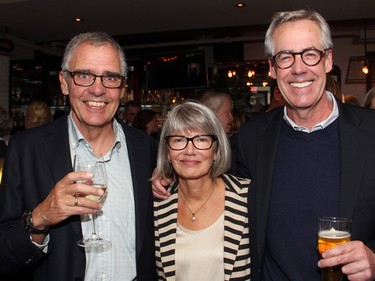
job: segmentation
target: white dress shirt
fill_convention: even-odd
[[[101,209],[95,221],[96,225],[96,233],[106,239],[111,240],[111,246],[100,249],[93,249],[85,248],[86,256],[86,264],[85,281],[105,281],[109,280],[118,281],[126,281],[133,280],[136,276],[136,258],[135,217],[134,194],[132,180],[125,135],[121,127],[118,122],[114,119],[113,126],[115,134],[115,141],[112,148],[104,157],[109,180],[106,198]],[[74,123],[70,114],[68,119],[69,135],[69,141],[71,149],[72,164],[75,154],[83,155],[88,159],[95,159],[92,148],[82,135]],[[86,216],[82,216],[81,221],[83,236],[85,238],[89,237],[92,232],[92,223]]]

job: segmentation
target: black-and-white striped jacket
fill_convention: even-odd
[[[249,229],[247,197],[250,180],[233,176],[228,174],[225,174],[221,176],[226,185],[225,194],[224,225],[224,270],[225,280],[251,280],[250,275],[251,271],[250,266]],[[155,199],[154,204],[155,229],[156,263],[159,280],[175,280],[175,249],[177,225],[177,217],[178,193],[177,184],[171,184],[170,190],[171,196],[166,200]]]

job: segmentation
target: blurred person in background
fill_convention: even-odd
[[[230,143],[232,157],[236,157],[237,151],[237,147],[238,131],[240,124],[243,121],[238,120],[236,132],[233,132],[233,124],[234,120],[233,111],[233,103],[232,99],[229,94],[222,92],[214,92],[209,91],[204,93],[199,100],[201,103],[211,109],[220,121],[229,139]],[[244,116],[238,116],[241,118]]]
[[[244,112],[237,109],[233,109],[233,121],[231,129],[231,133],[229,137],[229,139],[231,150],[232,157],[237,157],[237,148],[238,136],[238,132],[242,124],[246,122],[247,118]],[[231,165],[235,165],[237,164],[234,160]],[[234,166],[230,168],[236,170]]]
[[[141,109],[141,105],[140,103],[133,100],[126,102],[125,106],[124,107],[124,111],[121,115],[122,118],[124,122],[130,126],[132,126],[132,124],[137,114]]]
[[[349,104],[357,106],[361,106],[359,99],[355,96],[353,95],[344,95],[344,102],[345,104]]]
[[[53,118],[49,107],[45,102],[41,101],[33,101],[27,108],[25,114],[25,129],[27,129],[35,127],[52,122]]]
[[[229,135],[233,136],[233,134],[237,133],[240,127],[247,119],[246,114],[242,111],[236,108],[234,108],[232,112],[233,120],[231,130],[231,134]]]
[[[233,112],[232,114],[233,107],[233,103],[231,98],[229,94],[222,92],[205,92],[199,100],[200,102],[212,110],[219,119],[222,124],[225,131],[229,136],[231,132],[233,121]]]
[[[375,109],[375,87],[374,87],[368,91],[363,101],[363,102],[362,106],[366,108]]]
[[[156,137],[159,131],[158,119],[159,115],[156,111],[148,109],[141,109],[136,115],[132,124],[133,127],[144,131],[149,135]]]
[[[279,88],[277,85],[277,81],[274,79],[272,79],[270,85],[270,90],[272,94],[272,97],[271,102],[267,110],[268,111],[269,111],[280,106],[286,105],[285,104],[285,100],[281,93]]]
[[[326,74],[327,78],[326,83],[326,90],[332,93],[339,101],[344,102],[345,102],[344,97],[344,96],[337,80],[333,78],[333,76],[329,74]]]

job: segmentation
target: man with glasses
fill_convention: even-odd
[[[12,138],[9,143],[9,152],[4,165],[3,183],[0,189],[0,274],[8,275],[17,280],[56,280],[60,281],[73,280],[156,280],[152,203],[149,179],[156,164],[156,143],[152,138],[114,118],[125,89],[126,67],[124,52],[117,42],[106,33],[94,32],[77,35],[71,40],[66,48],[59,77],[62,93],[69,97],[71,108],[70,114],[50,124],[20,133]],[[86,196],[100,196],[104,193],[95,187],[77,182],[91,179],[92,173],[72,172],[75,155],[91,160],[105,161],[108,175],[109,187],[104,204],[89,200]],[[97,213],[95,220],[98,234],[111,240],[112,246],[90,249],[80,248],[76,243],[83,237],[88,237],[92,230],[87,215]],[[25,271],[29,270],[26,276],[19,277],[16,273]]]
[[[280,12],[275,14],[265,37],[265,49],[269,64],[271,77],[277,80],[278,86],[286,102],[285,106],[274,109],[251,120],[242,126],[239,133],[237,162],[238,170],[231,173],[253,179],[249,191],[249,211],[252,276],[251,280],[272,280],[315,281],[320,280],[319,268],[342,266],[342,271],[350,280],[363,281],[375,280],[375,148],[375,112],[345,105],[334,98],[333,94],[325,90],[327,73],[333,68],[333,46],[329,26],[319,13],[307,10],[289,12]],[[352,241],[326,251],[319,261],[317,249],[317,225],[319,216],[342,216],[352,220]],[[166,196],[161,186],[162,181],[153,181],[154,195]]]
[[[375,141],[375,113],[344,105],[325,89],[326,75],[333,67],[333,46],[329,26],[319,14],[313,11],[302,10],[290,12],[280,12],[275,14],[265,37],[265,51],[268,58],[271,78],[277,79],[278,86],[286,102],[285,106],[276,109],[256,118],[242,127],[239,132],[238,159],[239,174],[251,178],[255,184],[249,192],[250,210],[250,229],[255,231],[250,235],[251,241],[252,264],[257,263],[252,272],[252,280],[294,280],[315,281],[319,280],[319,268],[342,266],[342,272],[348,276],[350,280],[375,280],[375,174],[373,170],[375,166],[375,152],[373,148]],[[317,239],[317,226],[318,218],[324,216],[340,216],[352,219],[352,241],[326,251],[318,264]]]

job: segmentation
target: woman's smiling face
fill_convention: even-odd
[[[182,150],[173,150],[169,148],[168,153],[168,157],[177,175],[181,179],[190,180],[197,179],[205,177],[209,177],[212,167],[213,162],[215,158],[215,141],[210,149],[204,150],[200,150],[195,147],[191,141],[189,141],[186,147]],[[206,132],[194,130],[187,132],[175,132],[170,135],[176,135],[183,136],[188,138],[192,138],[196,136],[206,134]]]

